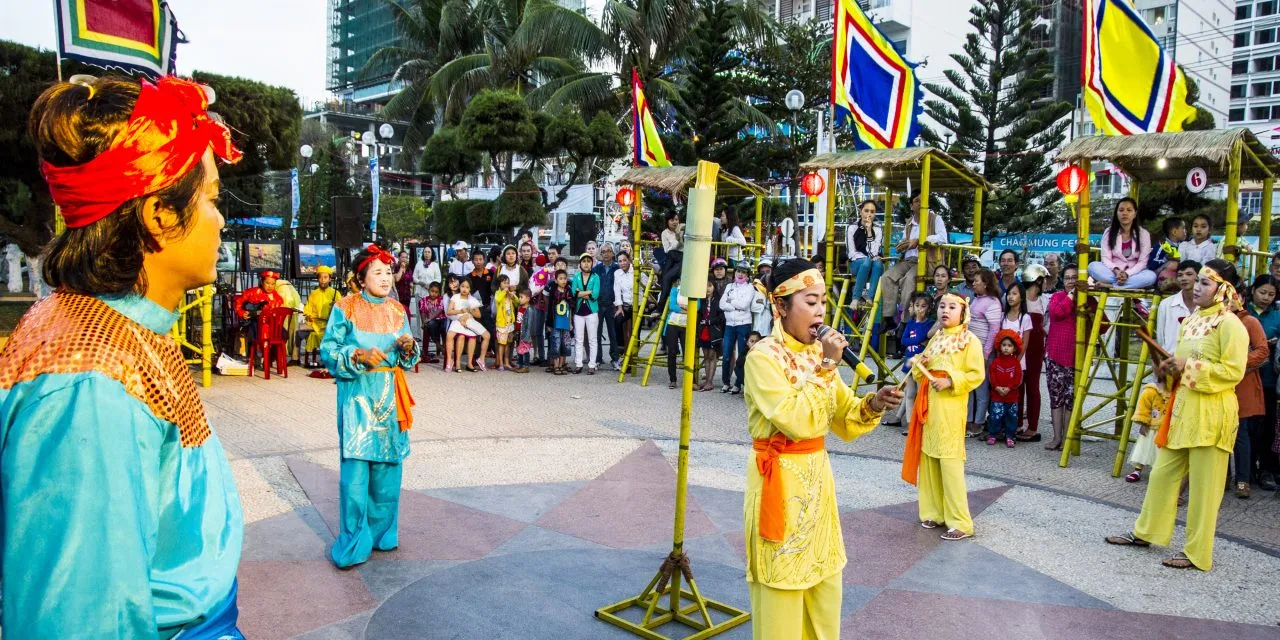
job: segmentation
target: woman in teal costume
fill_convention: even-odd
[[[3,633],[5,638],[237,639],[236,575],[244,532],[240,501],[224,451],[208,425],[192,376],[176,343],[168,336],[186,291],[214,282],[223,219],[216,205],[220,188],[215,157],[232,163],[240,157],[224,127],[206,113],[207,95],[198,84],[172,78],[150,82],[82,76],[46,89],[32,108],[31,132],[53,200],[61,206],[67,227],[46,250],[42,277],[56,292],[26,312],[0,356],[0,579],[3,583]]]
[[[389,551],[397,547],[398,506],[403,462],[410,452],[409,431],[412,424],[412,404],[403,372],[419,362],[419,348],[411,332],[408,315],[398,301],[386,297],[393,292],[392,255],[377,245],[371,245],[355,257],[356,277],[361,292],[345,297],[334,306],[320,349],[322,361],[337,380],[337,414],[340,449],[340,533],[329,554],[336,567],[345,568],[367,561],[372,550]]]

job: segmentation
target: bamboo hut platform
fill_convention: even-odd
[[[991,185],[980,175],[958,159],[938,149],[930,147],[910,147],[895,149],[881,149],[827,153],[816,155],[800,165],[801,170],[809,171],[829,169],[860,175],[877,184],[900,184],[909,178],[919,179],[926,159],[931,158],[930,189],[936,191],[959,191],[973,189],[990,189]]]
[[[1064,147],[1057,157],[1057,161],[1078,163],[1084,160],[1107,160],[1131,177],[1143,183],[1156,182],[1183,181],[1188,171],[1197,166],[1207,171],[1210,183],[1228,181],[1232,158],[1238,144],[1241,151],[1240,180],[1259,181],[1280,175],[1280,162],[1248,128],[1233,129],[1142,134],[1126,136],[1096,136],[1077,138]],[[1158,162],[1165,159],[1166,166],[1159,169]]]
[[[616,180],[618,184],[628,184],[681,196],[695,184],[697,168],[692,166],[672,166],[668,167],[633,167]],[[722,198],[749,197],[762,197],[768,194],[767,190],[750,181],[721,170],[718,174],[717,183],[717,195]]]

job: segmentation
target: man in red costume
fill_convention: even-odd
[[[282,297],[276,290],[276,284],[279,278],[279,273],[269,270],[261,270],[259,274],[259,286],[249,288],[236,298],[235,305],[236,316],[242,323],[248,343],[256,341],[258,337],[258,319],[265,311],[283,306],[284,302]]]

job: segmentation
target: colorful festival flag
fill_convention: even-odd
[[[141,72],[153,76],[170,75],[174,69],[177,44],[185,41],[177,26],[176,20],[167,3],[159,0],[54,0],[57,14],[58,45],[61,56],[93,65]]]
[[[635,166],[652,167],[671,167],[671,161],[664,148],[637,73],[633,68],[633,125],[634,161]]]
[[[1125,135],[1182,130],[1183,123],[1195,116],[1196,109],[1186,103],[1187,86],[1185,77],[1128,0],[1090,0],[1084,3],[1084,34],[1082,76],[1084,100],[1095,126],[1107,135]]]
[[[902,148],[914,145],[920,130],[921,91],[914,64],[907,62],[870,20],[854,0],[837,0],[835,10],[832,71],[832,101],[837,125],[853,122],[855,145],[858,149]]]

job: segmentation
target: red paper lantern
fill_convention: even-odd
[[[1058,190],[1065,195],[1068,202],[1074,202],[1082,191],[1086,188],[1087,182],[1087,176],[1084,170],[1078,165],[1070,164],[1057,174],[1056,182]]]
[[[807,173],[802,179],[801,184],[801,189],[808,197],[811,203],[815,202],[825,188],[825,180],[816,172]]]
[[[636,195],[634,190],[627,187],[623,187],[618,190],[616,194],[616,201],[621,207],[623,212],[627,212],[635,202]]]

